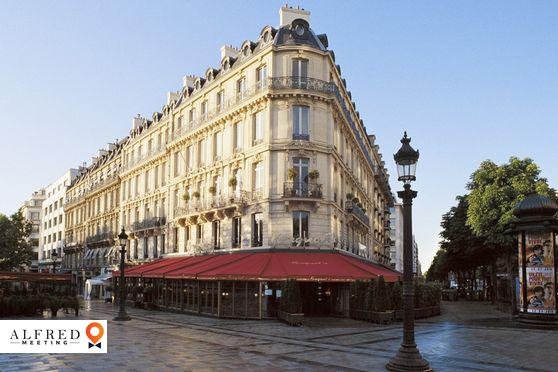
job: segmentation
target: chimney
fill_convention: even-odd
[[[374,135],[368,135],[368,139],[371,146],[374,146],[375,144],[376,136]]]
[[[188,87],[193,88],[196,77],[197,76],[192,75],[188,75],[183,77],[183,87]]]
[[[93,165],[97,162],[98,158],[99,157],[94,156],[96,157],[92,157],[92,161],[91,164]]]
[[[221,61],[226,57],[230,57],[235,58],[238,56],[239,52],[239,50],[230,45],[223,45],[220,50],[221,54]]]
[[[99,149],[98,152],[98,157],[101,158],[103,156],[108,154],[108,151],[104,149]]]
[[[114,150],[116,147],[116,143],[108,143],[108,150],[109,152]],[[116,142],[118,142],[117,140]]]
[[[174,100],[178,100],[179,98],[179,93],[175,92],[168,92],[167,95],[167,105],[171,105],[169,104]]]
[[[137,114],[137,116],[133,118],[132,123],[132,130],[136,130],[136,129],[140,128],[141,125],[143,120],[140,115],[141,114]]]
[[[310,23],[310,12],[303,9],[297,6],[296,8],[290,7],[286,5],[281,7],[279,12],[280,18],[280,27],[284,26],[289,25],[296,19],[302,19],[309,23]]]

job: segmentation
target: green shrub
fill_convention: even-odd
[[[387,311],[389,302],[388,299],[388,295],[386,286],[385,281],[383,276],[379,276],[376,280],[376,290],[375,311],[382,312]]]
[[[350,290],[351,297],[350,300],[350,308],[354,310],[366,310],[366,296],[368,285],[368,283],[361,280],[357,280],[351,283]]]
[[[282,311],[293,314],[301,312],[302,308],[302,302],[300,288],[298,281],[294,279],[288,279],[283,283],[280,303],[280,307]]]
[[[48,299],[48,307],[50,308],[52,315],[51,313],[52,318],[57,316],[57,312],[65,306],[65,302],[63,298],[58,296],[49,296]]]
[[[364,303],[362,310],[371,311],[375,311],[376,307],[376,293],[377,285],[376,280],[372,279],[367,282],[367,284],[365,290],[366,291]]]
[[[402,287],[400,281],[397,281],[393,284],[392,289],[392,295],[391,306],[393,310],[400,310],[402,307]]]

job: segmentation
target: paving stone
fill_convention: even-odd
[[[79,314],[81,319],[108,319],[109,354],[0,354],[0,371],[80,370],[87,371],[99,370],[154,371],[172,370],[191,371],[222,371],[226,370],[257,371],[297,371],[384,370],[384,366],[395,353],[401,341],[402,331],[400,323],[385,326],[347,319],[329,318],[311,318],[304,327],[290,327],[278,322],[207,318],[191,315],[129,308],[133,320],[128,322],[111,321],[118,309],[112,305],[99,302],[87,302],[87,308]],[[542,330],[526,329],[511,321],[508,315],[495,312],[491,305],[480,303],[443,303],[443,315],[416,322],[416,340],[422,353],[437,371],[487,370],[494,371],[512,371],[523,370],[556,371],[558,364],[558,332]],[[63,314],[70,319],[75,317]]]

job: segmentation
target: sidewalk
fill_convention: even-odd
[[[297,370],[314,371],[332,371],[355,370],[382,371],[389,358],[394,355],[400,344],[402,335],[401,324],[382,326],[348,319],[328,318],[314,318],[307,327],[293,328],[275,321],[252,321],[229,319],[220,319],[131,308],[129,312],[133,319],[129,322],[112,322],[117,309],[110,304],[91,302],[79,317],[86,319],[108,319],[109,353],[105,355],[71,354],[0,354],[0,370],[118,370],[157,371],[161,370],[216,371],[232,370],[255,371]],[[506,314],[491,311],[490,304],[457,302],[443,304],[443,315],[417,322],[417,342],[422,353],[436,371],[488,370],[493,371],[519,371],[523,370],[555,371],[558,364],[558,333],[553,331],[517,329],[504,326],[494,327],[475,324],[489,319],[497,324],[500,317],[505,320]]]

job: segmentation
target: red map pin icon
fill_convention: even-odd
[[[96,322],[92,322],[87,326],[86,330],[86,334],[93,344],[95,344],[101,339],[104,334],[104,330],[102,325],[100,323]],[[92,336],[91,331],[94,327],[98,329],[98,333],[97,335],[93,335]]]

